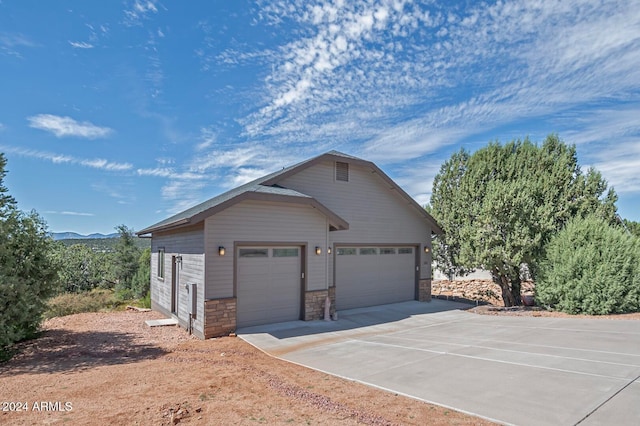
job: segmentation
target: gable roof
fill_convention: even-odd
[[[308,205],[317,209],[329,219],[331,230],[345,230],[350,226],[347,222],[314,198],[309,195],[290,189],[279,186],[277,183],[287,177],[295,174],[313,165],[326,160],[341,161],[362,165],[370,168],[402,196],[429,222],[434,233],[442,233],[441,229],[434,219],[403,190],[392,181],[384,172],[371,162],[336,151],[329,152],[282,169],[235,188],[168,218],[142,230],[136,233],[139,237],[156,232],[197,224],[208,217],[241,201],[248,200],[277,201]]]

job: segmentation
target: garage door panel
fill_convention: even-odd
[[[236,294],[237,298],[237,326],[241,327],[287,321],[296,320],[300,318],[301,296],[301,260],[299,247],[289,252],[286,257],[273,257],[273,248],[268,249],[268,257],[238,257],[237,286]],[[291,255],[295,252],[296,256]]]
[[[412,249],[410,253],[400,253],[399,247],[393,247],[393,254],[382,254],[380,249],[376,250],[376,254],[363,254],[361,249],[356,250],[356,254],[339,255],[346,252],[353,253],[353,250],[339,251],[336,257],[336,309],[347,309],[413,300],[415,296],[415,255]]]

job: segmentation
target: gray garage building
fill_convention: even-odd
[[[374,163],[337,152],[331,151],[240,186],[138,232],[139,236],[152,237],[151,282],[152,308],[174,318],[202,339],[229,333],[240,327],[285,321],[319,319],[323,316],[325,299],[329,296],[333,308],[338,310],[411,300],[430,301],[431,273],[431,234],[442,232],[434,219],[380,169]]]

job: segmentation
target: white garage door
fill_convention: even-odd
[[[347,309],[413,300],[415,296],[415,279],[416,275],[415,254],[415,247],[375,247],[341,247],[336,250],[336,309]]]
[[[300,319],[301,309],[301,247],[240,247],[237,254],[237,327],[241,327],[296,320]]]

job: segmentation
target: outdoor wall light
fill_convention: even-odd
[[[330,254],[332,253],[331,247],[328,247],[327,249],[327,253]]]
[[[430,251],[430,248],[426,246],[424,248],[424,252],[427,253],[431,252]]]
[[[322,251],[320,247],[318,245],[317,247],[316,245],[315,250],[316,255],[321,255]]]
[[[225,252],[225,247],[223,246],[219,246],[218,248],[218,252],[219,256],[224,256],[226,251]]]

